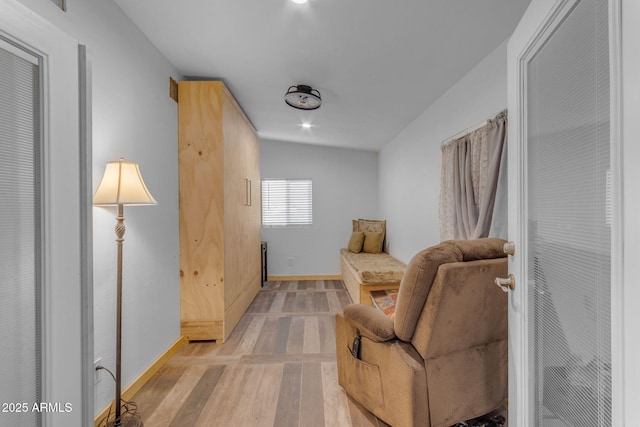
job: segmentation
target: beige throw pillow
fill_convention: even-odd
[[[357,220],[358,222],[358,228],[356,231],[363,231],[381,232],[384,234],[386,230],[386,220],[375,220],[363,219],[361,218]]]
[[[383,235],[380,240],[380,244],[379,251],[374,253],[382,252],[383,248],[386,230],[386,220],[372,220],[360,218],[356,220],[352,220],[353,231],[370,232],[379,232]]]
[[[348,246],[348,250],[351,252],[356,253],[360,253],[362,250],[363,245],[365,237],[363,232],[353,232],[351,235]]]
[[[368,253],[376,254],[381,253],[382,249],[382,244],[383,234],[380,232],[376,232],[364,231],[364,241],[362,249],[363,252]]]

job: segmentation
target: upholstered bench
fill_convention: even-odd
[[[398,289],[403,275],[407,265],[384,252],[375,254],[362,252],[358,253],[351,252],[347,249],[341,249],[341,267],[343,280],[353,302],[373,306],[370,292],[374,290],[381,290]]]

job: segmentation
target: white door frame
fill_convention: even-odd
[[[637,425],[638,405],[640,401],[640,370],[638,366],[638,356],[640,349],[640,289],[638,282],[640,276],[640,222],[637,217],[640,210],[640,193],[637,188],[640,183],[640,95],[640,58],[638,54],[640,35],[640,3],[636,0],[617,0],[615,15],[621,30],[616,32],[618,39],[618,57],[616,76],[619,80],[616,88],[619,98],[615,105],[618,110],[618,121],[622,123],[619,137],[621,141],[620,150],[622,170],[622,213],[615,215],[623,220],[624,251],[619,261],[622,265],[622,272],[618,278],[624,285],[618,298],[623,301],[620,306],[621,313],[617,320],[624,333],[623,338],[623,354],[615,358],[624,366],[618,374],[624,381],[623,403],[620,408],[624,415],[621,425],[632,426]]]
[[[620,190],[622,186],[621,123],[621,45],[620,0],[609,0],[611,103],[611,171],[613,192],[612,245],[611,309],[612,329],[611,339],[612,361],[612,426],[625,426],[624,341],[624,315],[623,292],[625,284],[622,278],[624,264],[623,249],[624,224],[622,216],[623,199]],[[509,422],[516,426],[528,426],[530,410],[528,352],[528,304],[526,268],[527,252],[526,241],[521,224],[527,207],[526,184],[521,180],[509,179],[509,239],[516,243],[516,256],[509,256],[509,271],[516,276],[516,290],[510,293],[509,306]],[[524,143],[527,133],[525,115],[526,97],[525,78],[526,64],[547,33],[578,0],[533,0],[508,43],[508,108],[510,119],[508,133],[509,147],[509,172],[521,177],[526,170]]]
[[[90,162],[81,169],[81,163],[86,162],[91,151],[80,147],[81,131],[86,135],[86,127],[80,130],[78,42],[49,23],[15,0],[0,0],[0,33],[5,38],[27,48],[43,59],[43,178],[43,242],[42,383],[42,402],[56,404],[59,410],[43,413],[43,423],[45,427],[85,425],[93,418],[93,402],[84,396],[93,393],[92,375],[89,390],[87,374],[90,370],[93,349],[89,346],[92,336],[90,325],[92,317],[90,254],[81,252],[90,246],[89,225],[90,211],[85,189],[90,175]]]

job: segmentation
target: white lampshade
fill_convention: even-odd
[[[107,162],[104,175],[94,195],[94,205],[98,206],[121,205],[155,205],[157,202],[150,193],[145,184],[139,170],[138,164],[131,162],[126,162],[122,159],[118,161]]]

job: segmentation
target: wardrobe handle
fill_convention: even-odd
[[[248,206],[252,206],[252,181],[250,180],[248,180],[249,184],[248,202]]]
[[[246,178],[244,179],[245,187],[245,197],[244,206],[248,206],[248,199],[249,201],[248,194],[249,193],[248,186],[248,179]]]

